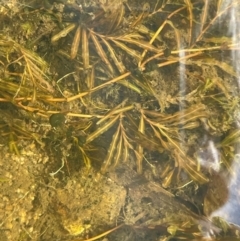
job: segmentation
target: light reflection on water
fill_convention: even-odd
[[[232,42],[237,42],[239,39],[239,33],[240,35],[239,28],[239,22],[240,18],[239,17],[238,8],[232,7],[230,11],[230,16],[228,16],[230,21],[229,22],[229,29],[228,33],[231,37],[232,35]],[[231,51],[232,63],[231,63],[233,66],[237,74],[238,78],[237,77],[238,82],[238,86],[240,89],[240,64],[239,66],[240,55],[239,51]],[[225,0],[226,4],[230,4],[231,2],[231,0]]]
[[[240,151],[239,147],[235,147],[235,155],[231,166],[232,174],[229,179],[226,177],[226,185],[229,191],[228,195],[228,200],[223,206],[216,210],[210,215],[210,219],[213,219],[214,217],[218,217],[222,218],[228,222],[240,226],[240,205],[239,194],[240,174],[239,176],[240,170]],[[239,15],[238,11],[239,11],[237,7],[231,7],[231,9],[226,16],[222,16],[229,22],[228,36],[232,36],[232,42],[234,43],[238,41],[239,37]],[[231,50],[231,60],[232,60],[231,64],[234,68],[237,74],[238,87],[240,88],[240,64],[239,66],[240,60],[240,55],[239,51]],[[219,11],[223,11],[226,7],[232,3],[232,0],[221,1],[221,6],[219,6]],[[214,157],[214,163],[220,164],[219,160],[219,156],[218,156],[214,147],[214,143],[211,143],[212,147],[211,150],[215,153]],[[235,122],[236,128],[240,129],[239,120],[236,119]],[[237,119],[240,114],[240,109],[239,112]],[[218,27],[221,28],[221,23]]]

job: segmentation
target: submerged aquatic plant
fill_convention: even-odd
[[[228,122],[224,121],[225,127],[216,135],[224,135],[226,131],[233,128],[235,110],[238,105],[238,100],[231,97],[237,91],[232,88],[232,84],[226,84],[218,75],[219,71],[229,78],[232,83],[237,75],[233,67],[221,60],[221,53],[227,53],[231,51],[238,51],[237,39],[224,36],[225,32],[216,33],[214,27],[222,21],[232,8],[237,6],[238,1],[234,1],[223,8],[220,1],[216,4],[208,2],[202,3],[191,3],[191,1],[175,2],[167,1],[161,2],[157,0],[155,4],[145,3],[136,11],[130,3],[113,0],[110,4],[103,3],[88,5],[83,3],[79,5],[66,3],[64,6],[60,23],[51,11],[49,21],[62,27],[62,31],[51,33],[51,42],[56,45],[56,53],[63,58],[73,59],[73,74],[66,73],[57,82],[56,89],[51,78],[51,74],[47,73],[48,65],[42,58],[13,39],[2,34],[0,43],[2,60],[1,95],[1,102],[11,102],[18,107],[41,116],[47,116],[61,111],[61,103],[68,103],[73,106],[79,100],[81,105],[87,110],[88,114],[66,111],[67,117],[81,117],[89,119],[95,117],[99,118],[94,128],[86,130],[86,144],[90,143],[111,129],[115,129],[102,169],[106,171],[108,167],[117,165],[121,159],[128,160],[129,151],[136,155],[138,173],[142,173],[142,164],[147,157],[146,151],[167,151],[175,161],[174,168],[185,170],[192,179],[201,183],[208,180],[198,171],[198,163],[188,153],[187,142],[183,145],[182,132],[187,132],[199,135],[199,128],[207,128],[213,134],[218,124],[215,115],[219,115],[218,119],[228,118]],[[184,75],[183,83],[178,87],[178,79],[169,79],[170,84],[164,83],[165,87],[159,87],[160,82],[155,78],[167,78],[163,71],[167,71],[170,65],[173,72],[180,71],[180,75]],[[128,95],[133,91],[137,93],[122,104],[119,96],[119,90]],[[117,95],[112,97],[113,103],[108,105],[108,99],[117,84],[125,85],[116,91]],[[66,86],[71,80],[71,75],[76,80],[77,91]],[[29,8],[28,16],[33,11],[44,11],[49,17],[49,10]],[[183,110],[173,112],[174,105],[184,106]],[[70,55],[66,51],[66,41],[70,41]],[[102,102],[104,107],[98,107],[98,100]],[[212,108],[216,109],[213,115],[209,112]],[[21,9],[15,16],[24,14]],[[224,113],[218,114],[218,109],[223,109]],[[158,20],[160,15],[164,16],[163,21]],[[172,175],[174,171],[170,171],[168,180]],[[170,86],[174,86],[173,91],[169,90]],[[184,23],[179,25],[179,18]],[[227,106],[232,106],[230,113]],[[64,43],[62,51],[60,43]],[[2,32],[8,31],[2,27]],[[152,82],[156,82],[156,89]],[[145,145],[148,141],[152,145]],[[228,27],[223,26],[223,31]],[[186,86],[182,90],[181,85]],[[162,69],[163,73],[157,71]],[[73,36],[71,34],[75,28]]]
[[[95,166],[104,173],[122,163],[130,163],[134,158],[136,170],[140,174],[150,168],[155,178],[160,179],[165,188],[172,187],[175,179],[183,185],[192,181],[199,185],[209,182],[209,170],[201,167],[200,158],[197,158],[197,148],[208,149],[198,141],[205,134],[216,140],[216,147],[220,154],[220,163],[230,172],[235,143],[239,143],[239,132],[235,124],[239,116],[237,111],[239,104],[237,78],[238,74],[236,66],[231,64],[233,55],[239,52],[239,33],[229,33],[229,16],[234,9],[239,10],[239,0],[234,0],[229,3],[222,1],[193,1],[189,0],[140,2],[137,10],[135,2],[114,0],[105,2],[85,1],[44,1],[44,5],[36,1],[18,3],[2,1],[0,15],[2,22],[0,26],[0,87],[1,117],[0,128],[2,138],[7,136],[10,149],[20,155],[16,142],[20,139],[34,139],[44,148],[44,140],[51,154],[56,155],[58,162],[65,158],[77,160],[88,167]],[[11,103],[19,118],[32,119],[39,123],[50,118],[51,130],[35,133],[19,125],[17,121],[10,121],[12,112],[5,111],[5,103]],[[4,25],[4,21],[14,22],[12,30]],[[61,125],[56,124],[52,118],[57,116]],[[26,30],[28,37],[22,37]],[[95,154],[99,152],[101,158]]]

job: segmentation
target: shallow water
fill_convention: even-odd
[[[100,240],[124,241],[141,240],[235,240],[239,238],[240,215],[239,170],[240,172],[239,153],[240,128],[239,99],[240,70],[239,59],[239,32],[240,0],[220,0],[208,1],[177,0],[131,1],[35,0],[29,1],[5,0],[0,3],[0,145],[1,150],[0,195],[3,201],[0,212],[2,240],[87,240],[99,236]]]

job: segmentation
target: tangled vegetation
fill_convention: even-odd
[[[69,174],[83,166],[94,167],[104,173],[115,168],[121,163],[127,163],[134,160],[137,173],[142,174],[145,169],[151,169],[154,177],[161,181],[164,188],[180,186],[193,181],[199,185],[207,183],[211,175],[210,169],[215,169],[214,162],[202,163],[203,158],[212,159],[208,147],[208,137],[214,141],[215,149],[220,153],[219,160],[221,167],[231,173],[231,166],[235,152],[235,144],[239,142],[239,103],[238,68],[233,59],[239,52],[239,36],[238,29],[229,29],[232,23],[230,17],[234,9],[239,16],[239,0],[227,1],[222,0],[210,1],[173,0],[137,1],[102,0],[96,1],[49,1],[28,0],[19,2],[15,1],[3,1],[0,5],[0,120],[1,142],[6,144],[6,139],[11,151],[21,156],[21,147],[18,143],[24,139],[35,140],[39,148],[48,151],[56,167],[63,162],[66,169]],[[42,128],[43,123],[50,124],[47,128]]]

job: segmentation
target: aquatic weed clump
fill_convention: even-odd
[[[20,4],[13,1],[3,1],[1,5],[0,64],[1,137],[3,143],[9,145],[10,150],[20,155],[19,142],[26,139],[33,140],[44,150],[48,152],[54,166],[61,166],[64,162],[63,169],[68,175],[83,167],[94,167],[104,173],[116,169],[121,163],[132,166],[139,175],[151,170],[152,177],[160,181],[163,187],[167,189],[193,182],[200,186],[207,183],[211,175],[211,153],[208,146],[209,140],[213,141],[215,150],[219,153],[221,167],[231,173],[231,165],[240,134],[236,127],[239,103],[236,66],[231,65],[233,55],[239,52],[238,33],[233,37],[233,32],[229,31],[229,15],[233,8],[238,8],[239,1],[235,0],[227,4],[222,1],[155,1],[151,2],[137,1],[113,1],[25,1]],[[32,129],[23,124],[32,121],[39,127]],[[210,161],[201,169],[205,157]]]

